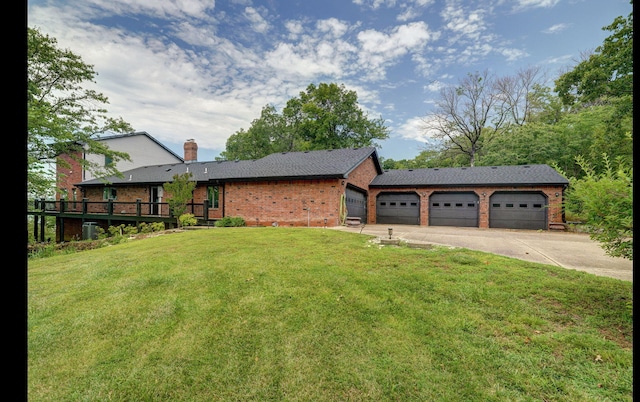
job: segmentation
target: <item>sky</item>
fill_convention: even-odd
[[[628,0],[194,0],[29,0],[27,4],[27,25],[56,39],[59,48],[71,50],[96,71],[95,83],[85,85],[107,96],[109,116],[123,118],[137,131],[145,131],[181,157],[186,139],[194,139],[198,146],[198,161],[212,161],[221,154],[229,137],[242,129],[247,130],[265,105],[273,105],[279,113],[289,99],[297,97],[311,84],[336,83],[356,92],[359,106],[372,118],[382,118],[389,129],[389,139],[379,142],[378,156],[387,159],[413,159],[423,150],[428,139],[419,124],[432,108],[443,87],[457,85],[467,74],[488,71],[498,77],[513,76],[520,70],[539,67],[547,85],[553,88],[553,80],[579,62],[582,56],[601,45],[610,32],[601,30],[619,16],[627,17],[633,8]]]

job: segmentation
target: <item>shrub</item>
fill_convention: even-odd
[[[197,224],[197,220],[194,215],[189,213],[185,213],[185,214],[180,215],[179,219],[181,228],[183,226],[193,226]]]
[[[240,217],[225,217],[221,219],[216,221],[215,224],[216,227],[239,227],[246,226],[246,223],[244,219]]]

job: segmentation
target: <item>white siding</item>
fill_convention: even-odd
[[[177,163],[181,163],[182,161],[166,149],[145,135],[137,135],[106,139],[102,140],[112,150],[128,153],[132,161],[118,161],[115,165],[120,172],[144,166]],[[84,157],[89,161],[104,165],[106,158],[102,155],[88,154]],[[85,171],[83,174],[83,181],[90,180],[96,178],[91,173]]]

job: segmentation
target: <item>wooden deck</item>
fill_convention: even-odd
[[[27,215],[34,216],[34,232],[41,242],[45,241],[44,237],[45,217],[50,216],[56,217],[56,225],[60,240],[65,238],[65,222],[80,221],[82,225],[86,222],[102,222],[109,226],[115,223],[125,223],[137,226],[142,223],[162,222],[170,228],[176,224],[177,217],[173,216],[168,203],[143,202],[139,200],[132,202],[120,202],[112,199],[103,201],[90,201],[86,198],[81,201],[49,200],[40,199],[35,201],[33,207],[27,210]],[[208,213],[209,207],[208,202],[202,203],[188,203],[186,213],[192,213],[200,223],[208,223]]]

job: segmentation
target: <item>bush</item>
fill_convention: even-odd
[[[163,222],[156,222],[148,223],[142,222],[139,226],[139,233],[143,233],[146,234],[165,230],[165,226]]]
[[[216,227],[239,227],[246,226],[246,223],[244,219],[240,217],[225,217],[221,219],[216,221],[215,224]]]
[[[624,163],[621,159],[617,160],[617,166],[613,167],[606,155],[603,157],[605,169],[599,173],[586,161],[581,157],[576,158],[578,164],[586,173],[585,177],[578,179],[572,177],[565,204],[567,211],[581,218],[592,239],[598,242],[608,255],[633,260],[633,168]]]
[[[189,213],[186,213],[179,216],[180,227],[185,226],[193,226],[197,224],[197,220],[194,215]]]

